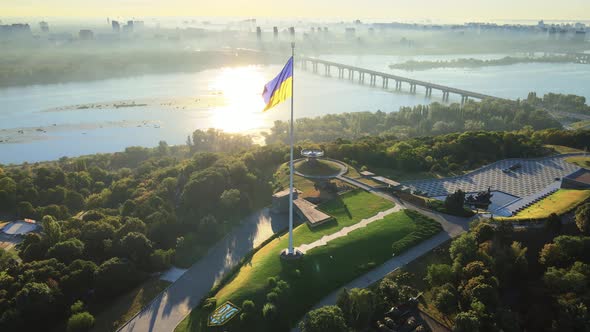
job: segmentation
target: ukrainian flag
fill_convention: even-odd
[[[293,65],[293,57],[291,57],[286,64],[280,73],[272,80],[266,84],[263,91],[262,96],[266,104],[266,106],[263,111],[266,111],[271,108],[284,101],[290,97],[292,97],[292,87]]]

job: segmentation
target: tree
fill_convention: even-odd
[[[94,262],[82,260],[75,260],[67,267],[64,275],[61,280],[61,286],[64,293],[67,296],[71,298],[78,298],[87,293],[90,289],[94,288],[95,273],[98,267]]]
[[[449,316],[457,310],[458,299],[457,301],[456,291],[453,285],[449,284],[444,285],[433,289],[433,304],[440,312],[446,316]]]
[[[228,189],[230,190],[226,190],[221,194],[220,199],[220,203],[224,208],[229,209],[235,209],[238,205],[240,201],[240,191],[237,189]]]
[[[590,235],[590,202],[589,202],[580,206],[576,209],[575,218],[576,224],[578,228],[583,234]]]
[[[133,265],[128,261],[116,257],[108,260],[101,264],[95,273],[96,293],[103,296],[107,296],[120,293],[134,286],[139,279],[138,273]]]
[[[94,326],[95,320],[91,314],[87,312],[79,312],[81,313],[76,313],[71,316],[68,320],[67,325],[67,332],[85,332],[90,330]]]
[[[476,332],[480,331],[481,322],[476,312],[470,310],[468,311],[462,312],[456,315],[455,320],[455,326],[453,330],[455,332]]]
[[[349,330],[345,322],[342,311],[338,306],[325,306],[309,312],[299,326],[302,332],[343,332]]]
[[[42,222],[43,228],[43,232],[47,241],[49,246],[52,246],[59,242],[61,237],[61,228],[58,222],[51,216],[44,216]]]
[[[465,194],[462,190],[458,190],[453,193],[447,196],[444,203],[445,207],[446,208],[448,212],[455,214],[460,214],[463,212],[465,199]]]
[[[263,307],[262,311],[263,317],[266,320],[270,322],[274,321],[277,317],[278,313],[278,309],[277,308],[274,304],[270,303],[266,303]]]
[[[36,212],[34,208],[30,202],[26,201],[22,201],[18,203],[17,208],[17,213],[19,217],[24,218],[30,218],[34,216]]]
[[[123,253],[133,260],[138,263],[145,263],[148,258],[152,252],[152,245],[150,240],[143,234],[136,232],[131,232],[124,237],[121,241],[121,246]]]
[[[83,252],[84,248],[84,244],[79,240],[75,238],[73,238],[65,241],[59,242],[54,245],[55,246],[50,247],[47,253],[47,257],[51,258],[55,258],[64,263],[68,264],[73,261],[82,257]]]
[[[51,309],[52,304],[54,301],[54,297],[52,292],[48,285],[44,283],[32,282],[26,284],[16,295],[16,308],[26,316],[31,315],[38,315],[41,313],[47,316],[47,312]]]
[[[390,305],[392,305],[399,301],[400,294],[399,293],[399,285],[395,282],[389,278],[384,278],[379,284],[378,290],[379,298],[383,299],[384,302]]]
[[[481,223],[480,223],[473,229],[472,230],[474,233],[478,243],[481,243],[492,239],[494,235],[494,229],[489,223],[483,222]]]
[[[68,191],[65,198],[65,203],[69,210],[72,211],[77,211],[81,210],[84,206],[85,201],[83,195],[75,191]]]
[[[557,234],[561,231],[562,225],[561,219],[557,214],[553,213],[548,217],[548,218],[545,223],[545,225],[546,229],[555,234]]]
[[[354,288],[349,291],[350,296],[351,306],[350,313],[343,313],[346,320],[349,326],[359,329],[366,327],[370,322],[376,309],[376,301],[373,292],[367,289]]]
[[[454,239],[452,243],[449,250],[451,258],[455,261],[459,261],[460,265],[464,265],[476,258],[478,248],[478,244],[475,238],[475,235],[471,233],[465,233]]]
[[[446,264],[432,264],[427,267],[427,274],[425,279],[431,287],[435,287],[440,286],[444,284],[453,282],[455,278],[453,271],[451,266]]]

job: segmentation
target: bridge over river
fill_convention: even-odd
[[[426,96],[432,96],[432,90],[437,90],[442,92],[442,99],[447,102],[451,93],[461,96],[461,103],[465,103],[470,98],[483,100],[484,99],[504,99],[498,97],[461,89],[413,79],[353,66],[309,57],[300,57],[298,60],[301,65],[302,69],[307,70],[308,64],[311,65],[313,73],[318,73],[318,67],[322,64],[325,76],[330,76],[332,67],[338,70],[338,78],[343,79],[347,76],[348,80],[354,81],[356,76],[360,84],[365,84],[365,76],[368,76],[370,86],[377,86],[377,80],[380,79],[381,87],[387,90],[390,81],[395,82],[395,90],[401,90],[404,83],[409,86],[410,92],[415,93],[417,85],[425,88]]]

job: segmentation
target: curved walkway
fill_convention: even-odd
[[[446,215],[428,210],[426,210],[387,194],[374,191],[373,193],[390,200],[402,209],[406,208],[417,211],[439,222],[443,226],[443,231],[437,235],[418,244],[398,256],[394,257],[372,270],[350,282],[329,294],[316,304],[310,310],[316,309],[326,305],[331,305],[335,304],[339,293],[344,289],[359,288],[366,288],[385,277],[390,273],[400,268],[427,253],[451,239],[460,235],[468,230],[470,221],[476,217],[468,218],[464,218]],[[300,330],[296,327],[290,331],[295,332]]]
[[[274,234],[285,230],[288,225],[288,218],[271,214],[268,209],[263,209],[245,219],[225,237],[210,249],[204,257],[197,262],[173,284],[159,295],[139,313],[118,330],[121,331],[144,331],[171,332],[208,293],[213,286],[217,282],[249,252]]]
[[[300,172],[295,169],[294,170],[294,174],[300,176],[304,178],[320,180],[325,179],[329,179],[336,178],[342,176],[348,172],[348,166],[344,163],[338,160],[333,159],[329,158],[318,158],[318,160],[326,160],[335,163],[340,167],[340,171],[338,173],[331,175],[307,175]],[[303,161],[307,158],[300,158],[293,161],[293,165],[294,165],[299,162]]]

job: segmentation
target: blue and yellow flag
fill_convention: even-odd
[[[280,73],[272,80],[266,84],[263,91],[262,96],[266,104],[266,106],[263,111],[266,111],[271,108],[284,101],[292,96],[292,86],[293,64],[293,57],[291,57],[286,64]]]

